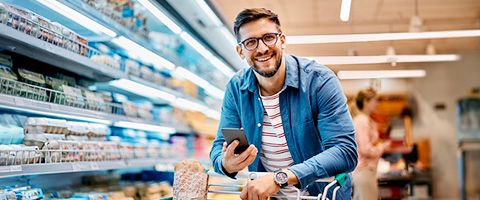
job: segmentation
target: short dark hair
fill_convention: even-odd
[[[263,18],[265,18],[275,23],[276,23],[278,29],[281,31],[280,26],[280,22],[278,18],[278,15],[272,11],[264,8],[252,8],[250,9],[246,9],[242,11],[236,16],[234,24],[234,33],[238,42],[240,42],[239,30],[241,26],[247,23]]]

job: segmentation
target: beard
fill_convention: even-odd
[[[252,62],[252,66],[253,70],[259,74],[260,75],[266,78],[270,78],[274,76],[278,71],[281,66],[282,58],[282,53],[276,53],[274,56],[275,60],[276,58],[275,64],[275,68],[271,71],[261,70],[260,67],[255,64],[255,61]],[[273,58],[272,56],[271,60]]]

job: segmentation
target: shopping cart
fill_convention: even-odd
[[[305,191],[301,191],[300,189],[296,188],[295,189],[297,193],[296,196],[288,196],[280,194],[275,195],[271,196],[277,199],[300,200],[335,200],[337,195],[338,190],[348,181],[348,174],[341,174],[333,177],[322,179],[317,180],[316,182],[328,182],[322,193],[321,193],[316,196],[311,196],[305,195]],[[246,185],[242,184],[239,184],[237,180],[236,184],[214,184],[210,183],[207,185],[208,193],[209,200],[216,200],[220,198],[210,197],[215,194],[234,195],[239,195],[242,193],[238,191]],[[251,172],[245,175],[243,174],[238,174],[237,177],[238,180],[250,181],[267,174],[266,172]],[[205,198],[193,197],[186,198],[184,197],[178,198],[179,194],[174,194],[177,200],[200,200]],[[226,178],[225,176],[209,171],[208,173],[209,179],[215,177]],[[334,188],[331,194],[331,198],[327,198],[327,195],[330,188]],[[170,200],[174,197],[168,197],[167,198],[163,198],[160,200]]]

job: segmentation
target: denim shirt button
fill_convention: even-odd
[[[261,123],[258,123],[257,126],[260,127],[261,127]]]

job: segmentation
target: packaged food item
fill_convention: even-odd
[[[125,62],[125,67],[128,73],[129,74],[138,77],[140,77],[140,65],[139,63],[135,61],[130,59],[126,59]]]
[[[154,82],[154,79],[155,81],[153,70],[146,66],[142,66],[140,69],[140,74],[141,78],[142,78],[148,81],[153,82]]]
[[[80,151],[83,147],[81,143],[76,141],[70,141],[61,140],[57,141],[48,141],[45,145],[43,149],[48,153],[45,157],[45,162],[49,163],[68,162],[76,162],[81,161],[81,155]],[[55,150],[53,151],[50,150]]]
[[[25,134],[41,134],[45,133],[60,134],[67,134],[69,133],[67,121],[62,119],[41,118],[29,117],[25,122],[24,126]]]
[[[38,150],[38,147],[33,146],[13,145],[0,145],[0,166],[11,165],[31,164],[40,162],[42,155]]]
[[[48,134],[44,133],[46,134],[26,134],[23,139],[23,144],[27,146],[36,146],[41,149],[48,141],[52,141],[65,140],[65,135],[61,134]]]
[[[88,129],[88,136],[90,141],[106,141],[106,137],[109,133],[109,129],[108,126],[101,124],[97,124],[89,123],[88,126],[87,131]]]
[[[65,96],[65,104],[69,106],[84,108],[85,107],[85,103],[84,98],[82,95],[82,91],[80,89],[64,85],[62,86]]]
[[[18,72],[18,76],[19,80],[28,84],[19,84],[19,88],[15,88],[20,92],[18,92],[20,96],[36,100],[42,101],[46,101],[48,98],[46,91],[41,87],[45,87],[45,80],[43,75],[38,73],[33,72],[19,67]],[[35,87],[35,86],[39,86],[40,87]]]
[[[125,101],[121,104],[123,105],[123,109],[126,115],[132,117],[137,117],[137,113],[138,107],[135,103],[129,101]]]
[[[207,199],[207,195],[208,187],[207,189],[208,176],[206,173],[205,169],[198,161],[194,160],[185,160],[180,162],[175,165],[174,183],[173,188],[174,199],[180,200],[190,198]]]
[[[66,138],[67,140],[80,141],[87,141],[88,139],[89,127],[89,123],[83,122],[76,122],[68,121],[67,124],[68,127],[67,128],[69,131]]]
[[[153,119],[152,110],[154,105],[148,102],[144,102],[146,103],[138,104],[138,116],[142,118],[150,120]]]
[[[48,93],[50,97],[50,102],[59,104],[63,104],[65,101],[65,96],[63,93],[63,85],[67,85],[67,82],[63,80],[55,78],[49,76],[45,76],[45,77],[47,88],[54,90],[56,91],[48,91]],[[59,92],[54,92],[57,91]]]
[[[99,111],[105,111],[106,109],[106,105],[102,97],[96,93],[85,90],[82,90],[84,95],[86,99],[86,108],[89,109]]]
[[[115,69],[120,70],[120,60],[115,58],[115,57],[107,55],[93,55],[89,58],[92,60],[99,63],[106,65]]]

